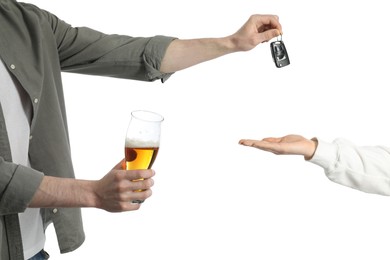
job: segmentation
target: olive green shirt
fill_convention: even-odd
[[[164,82],[170,75],[161,73],[159,68],[167,47],[174,38],[172,37],[158,36],[146,38],[117,35],[107,35],[85,27],[73,27],[50,13],[30,4],[19,3],[13,0],[0,0],[0,57],[14,77],[18,80],[29,97],[33,108],[29,149],[30,168],[12,163],[10,149],[3,112],[0,105],[0,260],[23,259],[23,250],[18,219],[18,213],[24,212],[40,184],[44,175],[67,178],[75,178],[71,158],[64,97],[61,79],[61,71],[148,81],[160,79]],[[61,253],[73,251],[81,245],[85,238],[82,225],[81,211],[77,208],[48,208],[41,211],[45,228],[52,222],[55,228]]]

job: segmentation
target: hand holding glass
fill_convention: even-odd
[[[126,170],[150,169],[155,161],[157,154],[159,150],[160,142],[161,124],[164,119],[161,115],[153,112],[141,110],[131,112],[131,118],[126,135],[125,146],[125,152]],[[138,200],[137,201],[133,201],[133,203],[141,203],[144,201]]]

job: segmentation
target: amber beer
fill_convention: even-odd
[[[126,144],[125,150],[126,170],[146,169],[150,169],[152,166],[158,153],[159,147],[137,147],[127,146]]]
[[[147,147],[151,145],[142,145],[135,143],[132,146],[131,142],[126,141],[125,153],[126,169],[126,170],[149,169],[151,168],[154,162],[158,152],[159,148],[160,147]],[[144,179],[138,179],[136,180],[132,180],[135,181],[139,181]],[[138,201],[137,202],[141,203],[144,201]],[[141,190],[136,190],[139,191],[143,191]]]

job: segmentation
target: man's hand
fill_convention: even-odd
[[[252,15],[244,25],[234,34],[230,36],[235,47],[235,51],[248,51],[252,49],[261,43],[266,42],[282,34],[282,29],[278,16],[274,15]]]
[[[153,179],[151,179],[154,175],[154,170],[124,170],[122,166],[123,165],[123,161],[115,166],[109,173],[100,180],[96,182],[95,189],[96,199],[96,207],[112,212],[116,212],[136,210],[140,207],[140,203],[132,203],[132,201],[142,201],[148,198],[152,195],[151,187],[153,186]]]

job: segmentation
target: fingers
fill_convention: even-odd
[[[123,193],[121,197],[116,200],[112,202],[110,206],[105,208],[107,211],[112,212],[121,212],[132,211],[140,209],[141,204],[137,202],[142,202],[149,198],[152,194],[152,190],[145,190],[143,191],[131,191],[127,193]]]
[[[254,147],[257,148],[262,149],[264,148],[262,141],[249,139],[244,139],[246,140],[241,140],[240,139],[239,144],[250,147]]]
[[[126,193],[123,193],[121,197],[118,201],[121,203],[131,203],[134,201],[143,201],[151,197],[152,196],[152,192],[149,188],[148,190],[138,191],[130,191]]]
[[[262,32],[274,29],[274,37],[283,34],[282,27],[279,21],[279,17],[276,15],[252,15],[250,19],[253,19],[256,25],[259,30],[259,32]]]
[[[150,169],[142,170],[126,170],[122,168],[122,162],[120,162],[113,168],[112,172],[122,177],[131,181],[141,179],[145,179],[152,178],[155,174],[154,170]]]
[[[154,184],[154,180],[152,179],[137,179],[129,182],[127,187],[126,190],[136,191],[145,190],[152,188]]]
[[[114,183],[113,184],[113,192],[117,193],[118,198],[121,198],[122,195],[126,196],[130,194],[132,192],[139,192],[149,190],[153,187],[154,183],[154,180],[150,178],[146,179],[142,179],[138,178],[134,180],[132,176],[130,179],[121,177],[119,177],[119,179]]]
[[[260,148],[260,147],[264,147],[268,143],[279,143],[281,140],[281,138],[268,137],[261,140],[243,139],[239,141],[239,144],[246,146],[250,146]]]
[[[259,35],[260,39],[260,42],[267,42],[272,39],[282,34],[278,31],[280,30],[274,29],[268,29],[264,31]]]
[[[283,34],[282,27],[279,21],[279,17],[276,15],[263,15],[262,18],[263,24],[266,25],[267,29],[274,29],[276,30],[272,30],[274,34],[273,33],[273,37],[279,36],[279,35]]]
[[[255,140],[247,139],[243,139],[239,141],[240,146],[241,145],[248,146],[252,146]]]
[[[276,15],[254,15],[250,18],[255,20],[254,21],[258,32],[259,42],[266,42],[282,34],[282,27],[280,23],[279,22],[279,17]]]
[[[153,195],[151,190],[144,190],[142,191],[133,191],[131,195],[131,202],[138,201],[144,201]]]
[[[135,180],[143,179],[147,179],[152,178],[155,174],[154,170],[148,169],[150,170],[124,170],[125,174],[125,178],[132,181]]]
[[[252,147],[265,151],[277,154],[280,154],[280,147],[278,144],[280,140],[280,138],[266,138],[262,140],[243,139],[239,141],[239,144],[250,147]]]

